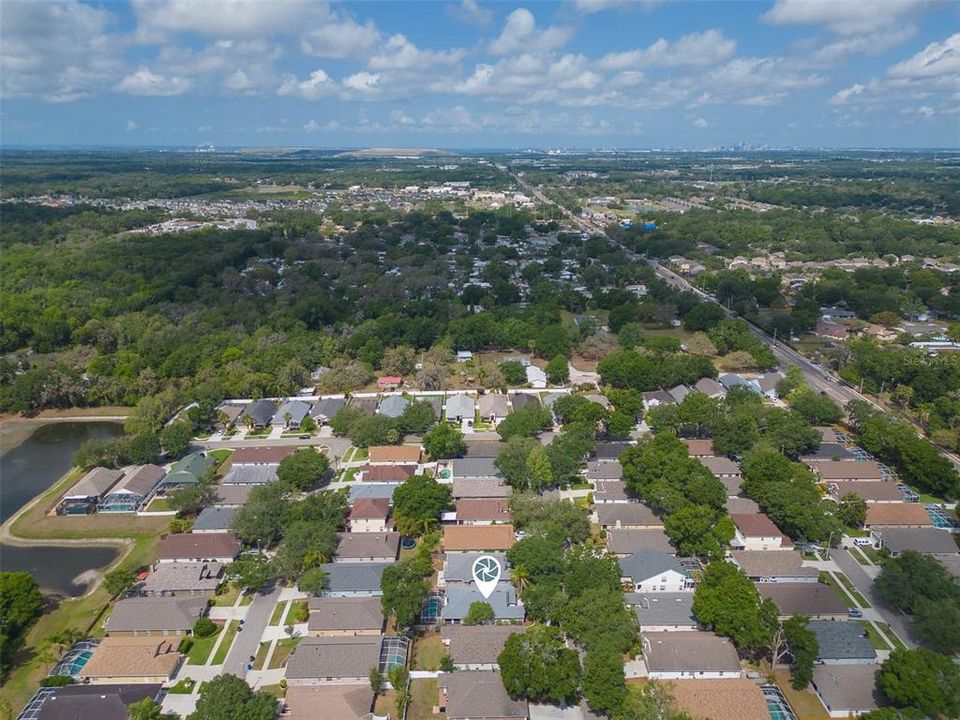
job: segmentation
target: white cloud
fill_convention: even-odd
[[[342,84],[344,88],[354,91],[361,95],[373,95],[379,93],[381,89],[379,85],[382,76],[378,73],[371,73],[363,71],[353,74],[343,79]]]
[[[270,2],[258,0],[137,0],[132,0],[132,6],[139,20],[139,33],[143,40],[157,40],[163,37],[163,32],[191,32],[205,35],[222,37],[261,36],[271,34],[298,31],[309,16],[326,12],[325,3],[315,3],[310,0],[278,0]]]
[[[135,131],[138,127],[137,123],[132,120],[127,120],[126,125],[126,131],[129,132]]]
[[[860,54],[871,56],[876,56],[910,39],[916,34],[917,28],[910,23],[902,26],[872,33],[845,37],[836,40],[814,50],[806,56],[812,66],[827,67],[839,64],[846,61],[851,55]]]
[[[888,75],[893,78],[909,80],[920,80],[951,76],[955,80],[960,77],[960,33],[956,33],[942,42],[934,42],[910,58],[896,64],[888,69]]]
[[[422,50],[413,45],[403,34],[394,34],[382,48],[379,53],[370,58],[368,65],[373,70],[433,69],[438,65],[456,63],[463,57],[463,51],[459,50],[438,51]]]
[[[303,130],[308,133],[313,133],[318,131],[322,128],[313,118],[303,125]]]
[[[487,27],[492,22],[494,15],[493,11],[480,6],[477,0],[464,0],[458,5],[448,5],[446,8],[449,14],[465,23],[481,27]]]
[[[845,104],[853,97],[863,94],[866,89],[864,85],[858,83],[839,91],[830,98],[830,103],[836,105],[841,105]]]
[[[317,69],[312,72],[306,80],[301,81],[293,75],[284,76],[283,82],[277,91],[278,95],[298,97],[305,100],[315,100],[332,94],[336,88],[336,84],[323,69]]]
[[[115,86],[115,90],[135,95],[152,96],[173,96],[182,95],[190,89],[192,83],[189,79],[178,76],[169,76],[156,73],[146,66],[141,66],[138,70],[128,75]]]
[[[700,129],[704,129],[709,127],[709,123],[704,117],[698,116],[691,119],[691,123],[696,127]]]
[[[510,13],[499,37],[489,43],[489,51],[494,54],[505,55],[523,52],[530,52],[556,49],[564,45],[572,36],[572,29],[554,26],[538,30],[533,14],[525,8],[519,8]]]
[[[708,73],[704,80],[705,92],[697,104],[724,102],[750,106],[770,106],[779,104],[790,92],[822,86],[827,80],[824,76],[808,72],[785,57],[759,57],[737,58]]]
[[[390,113],[391,120],[402,126],[411,126],[416,125],[416,120],[401,110],[395,109]]]
[[[484,64],[477,65],[471,75],[446,90],[458,93],[488,97],[514,97],[523,102],[547,101],[565,103],[573,101],[583,91],[590,91],[602,84],[603,77],[589,68],[589,61],[583,55],[567,54],[560,57],[536,53],[527,53],[499,61],[496,65]]]
[[[112,84],[122,73],[118,41],[107,32],[117,18],[111,12],[72,0],[59,2],[0,2],[0,26],[2,30],[2,48],[0,52],[0,91],[4,97],[32,96],[55,102],[66,102],[87,96]]]
[[[924,105],[917,109],[917,113],[925,118],[929,118],[936,114],[934,109],[929,106]]]
[[[301,40],[301,49],[306,54],[317,57],[340,59],[363,56],[373,50],[381,40],[380,32],[372,21],[361,24],[350,18],[339,19],[332,17],[326,19],[317,27],[306,33]]]
[[[611,9],[622,9],[631,8],[639,5],[645,10],[650,10],[663,4],[667,0],[574,0],[574,6],[580,12],[586,14],[590,14]]]
[[[883,28],[897,25],[901,19],[922,7],[924,0],[777,0],[775,6],[760,17],[766,22],[776,25],[808,24],[821,25],[838,34],[847,35],[872,32]]]
[[[736,51],[736,41],[724,36],[721,30],[711,29],[702,32],[693,33],[683,36],[672,43],[662,37],[647,48],[611,53],[600,59],[598,65],[604,69],[615,70],[643,67],[711,66],[727,60]]]

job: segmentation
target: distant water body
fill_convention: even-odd
[[[49,488],[71,468],[74,453],[86,440],[114,438],[122,434],[122,424],[113,422],[58,422],[40,426],[29,438],[0,456],[0,522],[5,521],[36,496]],[[34,576],[42,588],[67,596],[80,596],[85,590],[89,582],[83,576],[108,565],[116,558],[118,550],[108,547],[16,546],[0,545],[0,569],[11,572],[28,571]]]

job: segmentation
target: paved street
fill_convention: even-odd
[[[910,624],[908,618],[895,608],[889,605],[877,596],[872,587],[872,581],[863,568],[846,550],[837,548],[831,551],[830,556],[859,592],[867,599],[883,621],[890,625],[908,647],[917,647],[910,633]]]
[[[267,626],[275,605],[281,594],[281,589],[277,588],[267,595],[258,594],[247,609],[246,620],[243,631],[238,633],[224,663],[223,672],[235,675],[241,678],[246,677],[246,666],[249,661],[249,657],[256,655],[263,632]]]

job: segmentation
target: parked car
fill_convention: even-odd
[[[868,538],[864,538],[855,538],[853,541],[854,545],[860,547],[869,547],[873,545],[872,539]]]
[[[863,613],[861,609],[855,608],[848,608],[847,611],[849,617],[854,618],[863,618]]]

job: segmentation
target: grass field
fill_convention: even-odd
[[[792,688],[788,670],[775,670],[776,683],[783,693],[796,715],[798,720],[829,720],[829,715],[814,693],[808,690],[797,691]]]
[[[187,663],[193,665],[203,665],[207,663],[211,652],[218,638],[223,631],[223,627],[211,636],[201,638],[196,637],[187,655]]]
[[[874,648],[881,650],[887,650],[891,649],[887,643],[883,639],[871,622],[865,620],[861,620],[860,623],[864,628]]]
[[[438,670],[440,667],[440,661],[447,653],[439,633],[428,633],[420,637],[415,640],[414,653],[413,668],[419,670]]]
[[[282,619],[288,607],[289,602],[278,602],[275,607],[270,618],[269,625],[274,626],[280,625]]]
[[[842,573],[837,573],[836,576],[839,581],[850,596],[857,602],[860,607],[865,608],[871,607],[870,604],[862,594],[857,591],[849,579]]]
[[[285,638],[277,641],[272,658],[271,657],[268,669],[277,669],[283,667],[296,646],[300,643],[300,638]]]
[[[427,720],[434,718],[441,720],[446,720],[445,714],[433,714],[433,709],[438,703],[438,690],[437,679],[417,679],[411,681],[411,701],[408,716],[411,720]]]
[[[185,678],[169,688],[167,692],[173,694],[191,694],[196,681],[189,681]]]
[[[218,465],[222,464],[232,453],[232,450],[228,449],[216,449],[209,452],[208,455],[216,460]]]
[[[231,620],[227,624],[222,632],[224,633],[224,638],[217,650],[212,662],[213,665],[219,665],[224,662],[237,632],[238,623]]]
[[[254,670],[262,670],[271,644],[270,642],[262,642],[259,646],[253,665]]]
[[[289,609],[283,622],[284,625],[294,625],[303,621],[296,619],[296,614],[298,608],[302,608],[301,613],[308,610],[308,603],[305,599],[300,601],[294,601],[289,603]]]
[[[843,588],[829,573],[822,571],[819,575],[819,581],[830,585],[848,607],[854,607],[855,604],[852,598],[845,592]]]
[[[905,650],[908,648],[888,624],[881,622],[876,623],[886,635],[894,644],[896,648]]]

